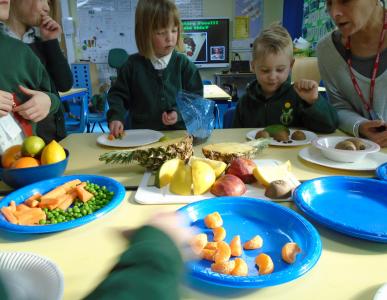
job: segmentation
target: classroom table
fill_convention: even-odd
[[[55,262],[63,272],[65,284],[64,299],[72,300],[81,299],[103,279],[115,263],[119,256],[127,248],[127,242],[121,235],[122,230],[139,226],[156,212],[163,211],[174,211],[183,205],[142,205],[134,202],[135,189],[145,170],[138,166],[107,166],[98,161],[98,155],[110,149],[96,145],[97,134],[89,134],[71,134],[60,143],[70,151],[70,159],[66,174],[98,174],[115,178],[133,191],[128,190],[122,203],[108,214],[86,225],[62,232],[37,235],[17,234],[0,231],[0,249],[4,251],[28,251],[47,257]],[[182,299],[219,299],[230,298],[241,299],[304,300],[347,299],[356,300],[371,299],[379,287],[387,281],[387,249],[386,244],[375,243],[346,236],[318,225],[312,222],[320,233],[323,249],[321,257],[315,267],[298,279],[280,285],[259,289],[230,290],[219,287],[189,286],[182,284]],[[358,172],[340,171],[303,162],[296,154],[305,146],[285,148],[279,147],[268,147],[258,158],[266,159],[291,160],[293,173],[301,180],[322,176],[342,174],[369,177],[373,176],[373,172]],[[228,130],[216,130],[207,143],[226,141],[246,141],[245,135],[250,129],[230,129]],[[165,132],[168,137],[183,136],[183,131]],[[282,205],[298,210],[292,202],[283,202]],[[201,144],[195,148],[195,154],[200,155]]]
[[[203,88],[203,94],[204,98],[213,100],[218,101],[224,101],[231,102],[232,98],[232,97],[221,88],[218,85],[212,84],[208,85],[204,85]]]

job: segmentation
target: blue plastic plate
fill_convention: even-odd
[[[380,242],[387,243],[387,182],[379,180],[341,176],[333,176],[331,177],[318,178],[306,182],[297,187],[293,194],[293,198],[299,209],[316,221],[336,231],[358,238]]]
[[[387,163],[385,163],[381,165],[376,169],[376,174],[378,178],[383,180],[387,181]]]
[[[192,226],[198,227],[201,232],[207,233],[210,242],[213,238],[212,231],[205,226],[203,220],[206,215],[216,211],[220,213],[224,222],[223,226],[227,233],[225,241],[229,243],[235,235],[240,235],[242,244],[256,235],[260,235],[263,239],[263,248],[255,250],[243,250],[242,258],[246,261],[249,269],[248,276],[233,276],[216,273],[211,271],[211,262],[203,260],[189,262],[187,266],[189,274],[192,278],[211,284],[235,288],[260,288],[280,284],[298,278],[310,270],[317,262],[321,253],[321,243],[319,235],[315,228],[304,218],[292,210],[275,203],[264,200],[242,197],[220,197],[196,202],[188,205],[178,210],[189,216]],[[288,264],[281,260],[281,250],[283,245],[288,242],[296,242],[302,250],[294,264]],[[263,252],[271,256],[274,264],[274,273],[266,275],[258,275],[258,270],[255,264],[255,259],[258,254]]]
[[[9,231],[21,233],[45,233],[65,230],[80,226],[92,221],[102,216],[113,209],[120,204],[125,195],[125,189],[122,184],[113,179],[107,177],[95,175],[70,175],[42,181],[26,186],[9,194],[0,201],[0,208],[4,206],[8,206],[12,200],[17,204],[20,204],[34,194],[39,193],[43,194],[66,182],[76,179],[80,179],[82,181],[87,181],[106,187],[109,191],[114,192],[114,196],[106,206],[91,214],[74,220],[56,224],[30,226],[13,224],[7,221],[1,213],[0,216],[0,228]]]

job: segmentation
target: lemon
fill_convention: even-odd
[[[253,170],[253,174],[256,179],[264,186],[267,187],[272,181],[279,180],[284,180],[289,177],[289,174],[291,169],[291,165],[290,161],[286,161],[286,162],[279,165],[258,166]]]
[[[25,156],[29,156],[33,157],[37,156],[41,153],[45,146],[45,142],[44,141],[41,137],[37,136],[30,136],[26,138],[25,138],[22,145],[22,155]]]
[[[66,159],[66,154],[63,147],[60,145],[54,140],[53,139],[43,150],[41,156],[41,163],[42,165],[51,164],[61,161],[65,159]]]
[[[193,191],[194,195],[200,195],[208,191],[214,183],[216,179],[215,172],[211,166],[205,162],[198,160],[194,160],[192,163],[192,171]]]
[[[184,165],[184,161],[180,159],[176,158],[174,158],[163,163],[158,173],[158,184],[160,188],[161,188],[169,184],[172,178],[179,166]]]
[[[212,167],[215,172],[215,175],[217,179],[225,170],[227,166],[227,165],[225,162],[221,161],[213,160],[205,158],[200,157],[192,156],[190,160],[191,164],[191,166],[194,161],[201,161],[206,163]]]
[[[170,182],[169,188],[171,192],[180,195],[191,195],[192,178],[191,167],[183,164],[184,165],[179,165]]]

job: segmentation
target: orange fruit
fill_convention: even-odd
[[[10,168],[14,162],[22,156],[21,153],[22,145],[15,145],[10,147],[3,153],[3,154],[1,158],[1,164],[3,168]]]
[[[40,164],[38,160],[34,158],[30,157],[21,157],[14,162],[11,167],[14,168],[26,168],[39,166]]]

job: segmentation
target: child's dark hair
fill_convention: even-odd
[[[171,23],[178,28],[177,47],[178,50],[183,50],[183,45],[181,39],[181,35],[182,29],[179,12],[175,4],[169,0],[139,0],[136,10],[135,21],[135,35],[137,47],[140,54],[146,58],[150,58],[154,57],[154,51],[152,43],[152,35],[156,30],[163,29],[169,26]]]

